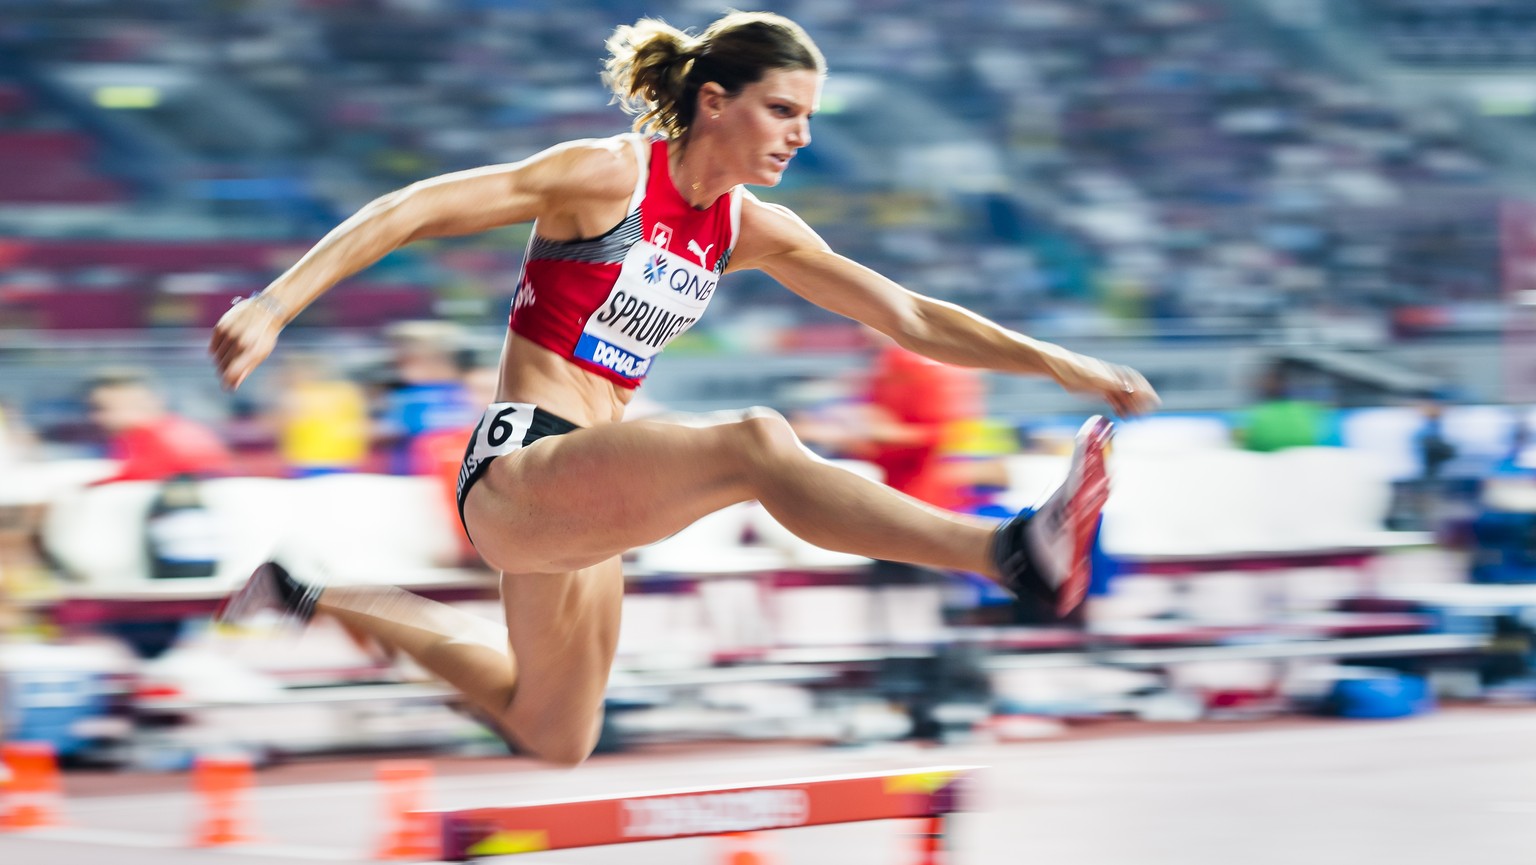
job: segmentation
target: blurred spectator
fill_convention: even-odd
[[[1423,481],[1432,483],[1441,477],[1443,468],[1456,457],[1457,450],[1454,444],[1446,436],[1443,424],[1444,406],[1438,402],[1426,402],[1420,409],[1424,422],[1415,436],[1415,445],[1420,459],[1421,477]]]
[[[0,402],[0,468],[29,460],[36,454],[36,438],[23,419],[20,412],[16,407]]]
[[[379,421],[382,433],[390,439],[388,466],[391,473],[412,474],[411,454],[415,438],[434,431],[463,429],[473,422],[484,405],[472,405],[466,393],[462,379],[465,346],[461,330],[451,323],[434,321],[408,321],[392,326],[386,333],[392,352]]]
[[[207,427],[172,413],[146,373],[129,370],[103,371],[87,384],[87,399],[91,422],[108,435],[109,456],[120,461],[117,472],[99,483],[127,481],[163,481],[146,514],[143,529],[146,556],[152,579],[204,577],[214,574],[224,541],[220,528],[203,503],[196,480],[231,473],[233,457],[222,441]],[[101,627],[126,643],[141,657],[157,657],[177,641],[181,628],[180,619],[151,619],[108,623]]]
[[[36,525],[35,507],[23,502],[11,501],[6,497],[0,500],[0,643],[19,628],[20,614],[11,601],[12,594],[22,582],[22,573],[37,567],[32,541]],[[31,437],[20,420],[19,412],[0,403],[0,476],[26,460],[32,450]],[[4,680],[0,677],[0,739],[3,739],[5,714],[4,697]],[[5,780],[4,772],[0,769],[0,784]]]
[[[949,461],[946,444],[960,424],[978,419],[982,413],[982,385],[977,371],[939,363],[886,342],[879,349],[863,393],[850,401],[827,405],[794,418],[795,429],[804,441],[835,455],[866,460],[878,465],[888,486],[928,503],[951,510],[966,510],[971,503],[968,467]]]
[[[1517,419],[1510,437],[1509,449],[1498,465],[1498,470],[1506,472],[1525,472],[1536,470],[1536,448],[1533,448],[1532,437],[1532,414],[1523,414]]]
[[[87,399],[91,422],[108,435],[109,455],[121,463],[116,473],[100,483],[139,480],[163,480],[180,475],[204,477],[229,473],[232,466],[231,454],[214,432],[198,423],[178,416],[168,410],[164,400],[145,374],[134,371],[108,371],[100,374],[87,385]]]
[[[1447,527],[1447,519],[1455,510],[1449,506],[1454,498],[1454,483],[1449,482],[1445,469],[1457,457],[1457,447],[1448,437],[1444,428],[1444,405],[1435,399],[1421,403],[1418,410],[1423,420],[1413,437],[1414,450],[1419,462],[1419,475],[1400,485],[1399,493],[1407,510],[1404,515],[1412,522],[1402,523],[1413,530],[1439,532]],[[1441,536],[1442,541],[1448,541],[1449,537]]]
[[[1276,363],[1267,367],[1261,375],[1258,387],[1258,400],[1246,413],[1234,433],[1243,447],[1251,451],[1270,452],[1292,447],[1324,445],[1328,437],[1330,417],[1328,408],[1314,401],[1297,398],[1291,394],[1283,367]]]
[[[333,374],[319,355],[297,355],[290,357],[283,367],[282,391],[276,413],[278,447],[283,463],[291,474],[301,477],[358,470],[368,456],[370,432],[366,396],[358,384]]]
[[[873,410],[869,458],[881,467],[890,486],[931,504],[953,510],[967,510],[973,503],[968,476],[948,454],[947,443],[960,424],[980,418],[983,414],[983,388],[978,371],[940,363],[888,343],[877,355],[870,386],[870,404]]]
[[[411,443],[410,468],[412,473],[434,477],[439,481],[442,502],[449,518],[456,524],[460,522],[456,494],[458,479],[467,444],[474,429],[474,422],[468,422],[459,426],[427,431],[416,436]],[[496,367],[470,359],[460,377],[465,398],[472,405],[485,407],[496,400],[499,371]],[[459,531],[462,561],[474,563],[481,561],[465,532]]]

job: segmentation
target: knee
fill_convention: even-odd
[[[766,461],[771,462],[805,457],[805,452],[794,430],[784,416],[773,410],[759,407],[748,410],[743,419],[737,422],[738,442],[743,451],[743,456],[750,462]]]
[[[595,747],[595,741],[584,744],[571,741],[561,741],[534,751],[535,757],[558,768],[574,768],[582,764],[591,754]]]
[[[588,734],[582,735],[579,731],[580,725],[575,725],[576,730],[569,726],[558,726],[533,732],[526,732],[517,738],[519,742],[533,757],[561,768],[574,768],[582,763],[595,751],[601,727],[600,720],[592,725]]]

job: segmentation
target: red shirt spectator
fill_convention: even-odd
[[[230,452],[218,437],[205,426],[170,413],[161,398],[143,377],[131,373],[102,375],[91,383],[88,399],[92,420],[109,435],[109,456],[122,462],[118,471],[100,483],[137,480],[161,480],[184,474],[201,477],[228,473],[233,465]]]
[[[870,385],[870,404],[887,416],[873,437],[869,458],[884,470],[888,485],[936,506],[959,510],[967,504],[966,490],[945,467],[944,441],[953,424],[982,416],[982,385],[976,370],[943,364],[890,344],[878,354]]]

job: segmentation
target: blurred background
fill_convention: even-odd
[[[630,558],[629,597],[602,750],[639,752],[693,742],[922,743],[954,748],[1142,729],[1521,709],[1536,699],[1536,153],[1536,9],[1527,0],[810,0],[765,4],[803,24],[831,65],[811,146],[766,199],[792,207],[839,251],[918,291],[956,302],[1025,333],[1143,370],[1165,400],[1159,416],[1121,425],[1111,461],[1116,485],[1095,556],[1095,593],[1076,620],[1057,626],[978,579],[830,553],[798,542],[756,505],[736,506]],[[332,582],[396,584],[497,617],[494,580],[461,537],[451,495],[465,436],[486,400],[529,227],[415,244],[334,289],[289,328],[276,355],[235,395],[220,390],[204,351],[211,326],[234,298],[258,291],[335,224],[378,195],[443,172],[520,159],[560,141],[627,130],[597,75],[607,33],[646,14],[699,30],[724,10],[713,2],[606,0],[0,0],[0,733],[7,742],[44,743],[73,772],[180,773],[207,749],[238,750],[264,765],[377,750],[504,756],[507,750],[417,670],[320,621],[300,638],[268,628],[213,629],[216,602],[274,552]],[[773,406],[824,456],[943,507],[1002,515],[1034,502],[1063,478],[1073,432],[1099,406],[1042,382],[943,367],[905,353],[750,272],[727,279],[710,315],[673,345],[641,390],[631,416]]]

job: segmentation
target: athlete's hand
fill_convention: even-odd
[[[1143,375],[1131,368],[1084,356],[1078,356],[1077,362],[1070,366],[1059,378],[1061,385],[1070,392],[1093,394],[1101,397],[1120,417],[1134,417],[1154,410],[1160,403],[1159,396]]]
[[[235,390],[241,385],[248,375],[268,357],[274,348],[283,325],[273,309],[252,297],[238,302],[227,311],[216,324],[209,343],[209,352],[215,363],[221,382],[226,389]]]

